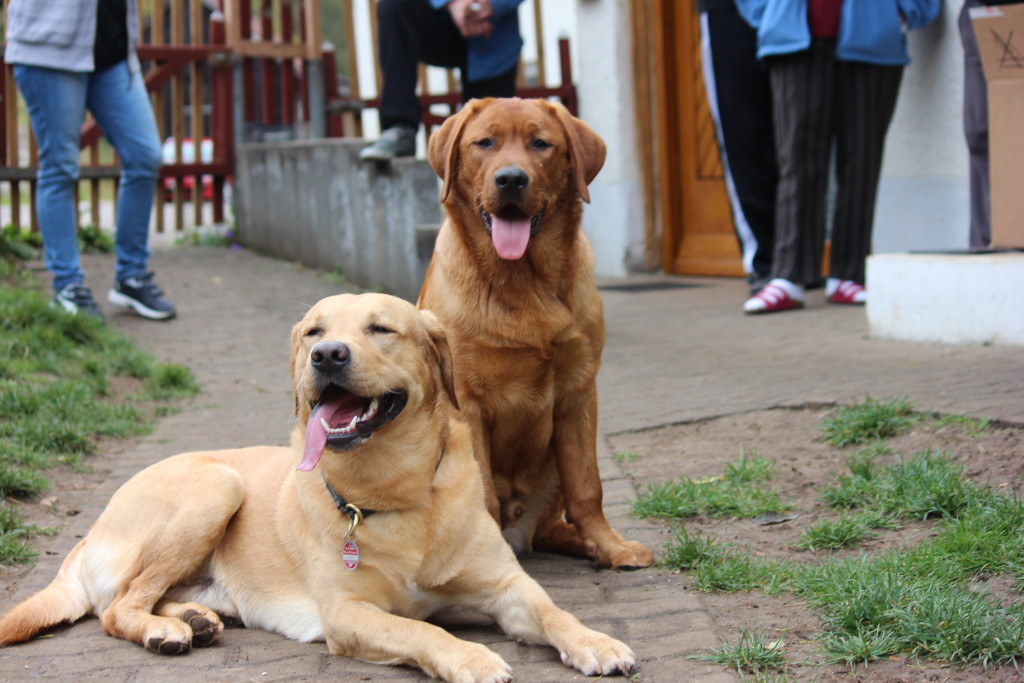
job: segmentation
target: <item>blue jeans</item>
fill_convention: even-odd
[[[74,186],[79,176],[79,140],[86,109],[92,114],[117,152],[122,168],[117,207],[115,244],[117,257],[114,276],[119,280],[144,275],[150,254],[148,246],[149,225],[161,158],[159,137],[151,106],[141,74],[131,72],[127,60],[100,72],[80,73],[23,65],[14,65],[14,77],[25,101],[38,144],[39,156],[36,196],[36,207],[44,248],[44,263],[54,276],[54,288],[58,291],[67,285],[85,280],[79,262],[75,230]]]

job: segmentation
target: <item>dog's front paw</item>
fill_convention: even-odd
[[[597,549],[596,558],[601,565],[620,570],[638,569],[650,566],[654,563],[653,553],[641,543],[632,541],[624,541],[611,547]]]
[[[155,628],[148,628],[143,640],[144,647],[149,651],[164,655],[175,655],[188,653],[192,648],[193,631],[187,624],[176,619],[161,618],[154,621]]]
[[[562,662],[566,665],[577,669],[586,675],[607,675],[615,673],[629,674],[636,667],[636,657],[632,650],[622,642],[592,630],[587,636],[561,652]]]
[[[196,647],[205,647],[211,645],[224,630],[224,625],[215,613],[209,610],[199,611],[191,609],[182,614],[181,620],[188,624],[193,632],[192,645]]]
[[[451,683],[507,683],[512,680],[512,673],[511,668],[499,655],[483,645],[475,643],[465,643],[457,653],[452,653],[451,657],[443,656],[445,660],[440,668],[440,676]]]

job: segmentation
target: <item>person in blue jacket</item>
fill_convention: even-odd
[[[415,136],[421,120],[421,109],[416,90],[419,63],[460,70],[462,101],[485,97],[510,97],[514,95],[519,57],[523,43],[519,32],[518,9],[523,0],[378,0],[378,51],[382,77],[379,112],[382,134],[378,140],[361,151],[361,159],[386,162],[395,157],[412,156],[415,152]]]
[[[770,76],[779,171],[772,281],[743,304],[745,313],[769,313],[803,307],[806,287],[820,284],[826,218],[825,210],[830,154],[834,145],[837,192],[833,216],[829,276],[825,283],[826,301],[839,304],[864,304],[867,299],[864,274],[866,258],[870,250],[874,211],[885,136],[895,108],[904,65],[909,62],[905,32],[928,25],[941,10],[941,0],[736,0],[740,13],[758,33],[758,56],[766,62]]]

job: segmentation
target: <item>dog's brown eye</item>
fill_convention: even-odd
[[[316,336],[322,333],[322,329],[317,327],[313,327],[306,331],[305,336],[309,337]]]
[[[490,138],[485,138],[472,143],[479,147],[484,149],[488,149],[492,148],[495,144],[494,140]]]
[[[372,334],[393,334],[396,332],[391,329],[381,325],[371,325],[369,328],[369,332]]]
[[[550,142],[537,138],[531,142],[531,148],[538,150],[544,150],[552,146]]]

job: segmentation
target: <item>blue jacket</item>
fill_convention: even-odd
[[[846,0],[842,3],[836,47],[836,57],[841,60],[863,62],[881,65],[904,65],[910,61],[906,43],[906,29],[922,28],[935,19],[941,8],[942,0]],[[807,16],[807,0],[736,0],[737,7],[744,18],[758,32],[758,57],[794,53],[810,47],[811,38]]]
[[[512,69],[518,61],[523,43],[519,32],[518,7],[524,0],[491,0],[493,28],[490,37],[472,37],[467,40],[467,72],[466,77],[469,82],[476,82],[496,77]],[[434,9],[440,9],[446,6],[451,0],[429,0]]]

